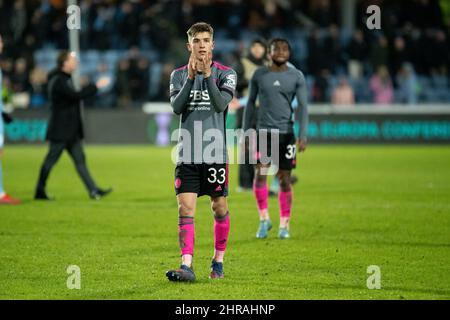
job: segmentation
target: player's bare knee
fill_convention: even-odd
[[[216,200],[212,200],[211,203],[211,209],[215,216],[220,217],[227,215],[228,209],[226,201]]]
[[[194,216],[195,207],[186,203],[182,203],[184,202],[178,204],[178,210],[179,216]]]

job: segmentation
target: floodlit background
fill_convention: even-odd
[[[114,187],[114,193],[98,202],[90,201],[66,154],[56,166],[49,180],[48,191],[57,201],[46,203],[32,201],[40,164],[48,148],[44,139],[49,113],[46,92],[47,74],[54,68],[58,50],[70,48],[65,0],[0,1],[0,32],[5,46],[0,61],[3,77],[2,100],[15,121],[5,127],[6,142],[2,159],[6,191],[24,202],[19,206],[0,207],[0,299],[398,299],[450,299],[450,227],[450,89],[450,2],[445,0],[380,1],[334,0],[272,0],[108,1],[80,0],[81,26],[79,32],[81,85],[108,76],[112,84],[84,103],[88,164],[100,185]],[[253,194],[237,191],[238,166],[230,167],[230,198],[231,234],[226,256],[224,281],[214,282],[207,280],[213,247],[211,213],[207,199],[200,198],[196,215],[196,256],[194,264],[199,282],[188,286],[167,282],[165,271],[178,265],[177,210],[174,191],[170,135],[179,122],[168,106],[170,71],[187,63],[186,30],[196,21],[208,21],[215,29],[214,59],[238,71],[239,89],[228,114],[228,129],[236,128],[238,109],[244,107],[247,82],[243,73],[250,42],[257,38],[285,37],[292,43],[291,63],[306,74],[310,115],[309,144],[306,153],[298,155],[291,235],[289,241],[279,241],[274,230],[265,241],[254,238],[259,221]],[[368,5],[378,5],[381,13],[381,29],[370,30],[366,25]],[[80,266],[81,289],[67,289],[67,266]],[[374,265],[381,269],[381,289],[368,289],[368,267]],[[276,227],[278,220],[278,203],[276,197],[269,199],[269,210]]]

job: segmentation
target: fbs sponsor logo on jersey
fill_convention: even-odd
[[[198,111],[208,111],[211,109],[210,106],[211,103],[209,94],[207,90],[191,90],[190,95],[190,100],[188,110],[191,111],[195,110]]]
[[[273,84],[273,86],[281,86],[281,85],[279,81],[280,80],[276,80]]]

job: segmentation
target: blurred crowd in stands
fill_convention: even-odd
[[[395,103],[450,103],[449,81],[450,61],[450,1],[442,0],[384,0],[356,1],[355,31],[343,28],[341,18],[342,1],[336,0],[269,0],[139,0],[131,1],[109,0],[80,0],[81,18],[80,42],[82,82],[94,81],[100,77],[111,77],[112,85],[101,91],[94,100],[86,102],[88,106],[110,108],[140,107],[145,101],[168,101],[168,84],[171,70],[187,62],[185,30],[196,21],[210,22],[215,30],[215,59],[238,69],[242,58],[248,54],[249,43],[256,38],[285,37],[290,40],[293,48],[291,62],[306,74],[310,102],[339,104],[372,103],[386,104]],[[2,97],[7,103],[36,109],[46,105],[46,75],[55,65],[57,50],[68,48],[67,3],[63,0],[20,0],[12,1],[0,0],[0,32],[6,47],[0,61],[4,79]],[[381,7],[381,30],[369,30],[366,26],[366,7],[375,3]]]

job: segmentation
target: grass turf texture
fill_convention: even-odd
[[[199,198],[196,216],[196,246],[194,266],[198,281],[193,284],[170,283],[165,277],[165,270],[179,266],[179,253],[177,231],[177,209],[173,187],[173,165],[170,160],[170,149],[145,146],[90,146],[86,148],[89,166],[100,186],[114,186],[115,193],[98,202],[90,201],[66,153],[51,174],[48,187],[49,193],[58,199],[54,202],[34,202],[32,197],[39,167],[46,151],[45,147],[7,146],[3,161],[6,189],[25,203],[14,207],[0,206],[0,299],[450,299],[450,202],[450,148],[446,146],[321,146],[311,145],[306,153],[300,156],[299,168],[295,171],[301,180],[295,187],[294,205],[290,240],[277,240],[278,207],[277,198],[270,198],[269,207],[274,226],[267,240],[254,239],[258,221],[254,197],[249,193],[236,193],[237,165],[231,165],[229,208],[231,216],[231,230],[225,265],[225,280],[208,280],[210,262],[213,251],[213,221],[207,197]],[[69,290],[66,286],[68,265],[78,265],[81,269],[81,290]],[[368,265],[378,265],[381,269],[381,290],[369,290],[366,286]]]

